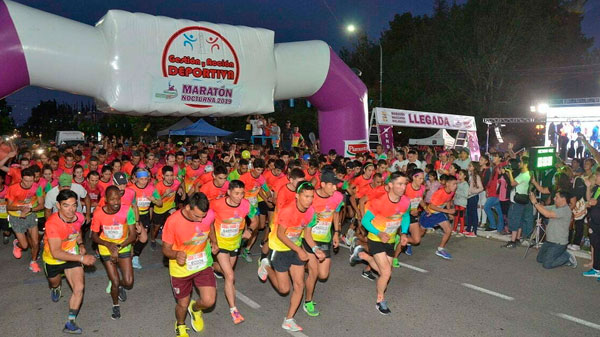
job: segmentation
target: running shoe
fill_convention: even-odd
[[[105,290],[106,293],[109,294],[111,293],[112,283],[109,279],[108,284]]]
[[[352,241],[352,240],[355,236],[355,230],[353,229],[348,229],[347,233],[346,234],[346,238],[348,241],[347,245],[349,245]]]
[[[136,269],[142,269],[142,266],[139,261],[139,256],[134,256],[132,259],[132,267]]]
[[[458,232],[457,234],[456,232],[456,237],[464,237],[465,236],[464,232]]]
[[[349,258],[349,262],[351,266],[355,266],[354,265],[363,260],[359,257],[359,253],[365,250],[364,249],[363,247],[359,245],[360,246],[356,246],[352,252],[352,253]]]
[[[387,305],[387,301],[383,300],[383,301],[376,303],[376,309],[383,315],[389,315],[391,312]]]
[[[216,271],[213,271],[213,273],[215,277],[215,278],[219,279],[223,279],[224,276],[222,276],[224,275]]]
[[[189,330],[185,324],[180,324],[182,325],[176,325],[176,329],[175,329],[177,337],[189,337],[189,335],[187,332],[187,330]]]
[[[196,311],[193,310],[193,307],[196,302],[195,300],[191,300],[189,305],[188,308],[188,312],[190,315],[191,319],[192,327],[194,331],[199,332],[203,330],[204,326],[204,322],[202,316],[202,310]]]
[[[585,277],[600,277],[600,271],[592,268],[593,269],[591,269],[581,274]]]
[[[574,254],[570,253],[568,254],[570,255],[569,258],[568,265],[572,267],[572,268],[576,268],[577,266],[577,260]]]
[[[315,317],[320,315],[320,312],[315,308],[315,304],[314,301],[308,301],[310,302],[305,302],[303,306],[303,309],[307,314],[308,315],[312,317]]]
[[[5,245],[9,243],[9,237],[8,235],[4,235],[3,238],[3,244],[5,244]]]
[[[150,247],[152,251],[156,251],[157,249],[157,245],[156,241],[151,241],[150,243]]]
[[[408,244],[405,249],[405,254],[409,256],[412,256],[412,245]]]
[[[244,320],[244,319],[237,308],[231,308],[230,311],[231,316],[234,323],[235,324],[239,324],[245,321]]]
[[[517,243],[514,241],[509,241],[508,243],[500,247],[507,248],[515,248],[517,247]]]
[[[18,248],[18,240],[16,239],[14,240],[13,241],[13,255],[16,259],[20,259],[22,256],[22,250],[19,246]]]
[[[351,241],[349,247],[350,247],[350,251],[353,252],[355,247],[356,247],[358,242],[358,238],[354,237]]]
[[[570,246],[569,244],[567,248],[570,250],[577,251],[581,250],[580,246],[575,244],[571,244]]]
[[[82,329],[79,327],[77,325],[74,321],[67,321],[63,329],[63,333],[74,334],[82,334]]]
[[[31,261],[29,265],[29,270],[33,272],[34,273],[38,273],[42,270],[41,269],[38,264],[37,261]]]
[[[121,318],[120,307],[119,305],[114,305],[113,304],[112,309],[111,319],[116,320]]]
[[[465,232],[465,237],[470,238],[475,238],[478,236],[473,232],[467,232],[466,234]]]
[[[55,303],[59,301],[61,296],[61,286],[55,288],[51,288],[51,298],[52,302],[56,302]]]
[[[251,256],[250,257],[250,252],[247,248],[243,248],[241,251],[240,256],[242,259],[249,263],[251,263],[253,260]]]
[[[395,268],[399,268],[400,266],[398,259],[399,258],[394,258],[392,264],[393,267]]]
[[[122,286],[119,286],[119,290],[118,297],[119,301],[124,302],[128,301],[127,300],[127,296],[126,291]]]
[[[291,319],[284,319],[283,323],[282,324],[282,328],[288,331],[297,332],[297,331],[301,331],[303,330],[296,322],[294,318],[289,318]]]
[[[438,256],[448,260],[452,259],[452,257],[451,255],[446,249],[442,248],[440,249],[438,248],[435,253]]]
[[[264,282],[267,280],[268,274],[266,267],[270,266],[270,260],[269,262],[268,258],[263,258],[260,262],[260,264],[258,270],[258,276],[260,280]]]
[[[370,270],[368,271],[363,270],[361,275],[362,277],[371,281],[375,281],[377,278]]]

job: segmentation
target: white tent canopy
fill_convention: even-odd
[[[445,148],[453,147],[455,140],[445,129],[440,129],[433,135],[429,137],[425,138],[413,139],[409,139],[409,145],[417,145],[438,146],[442,146]]]

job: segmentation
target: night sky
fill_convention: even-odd
[[[349,36],[344,31],[345,26],[350,23],[367,32],[371,40],[376,40],[396,13],[410,12],[416,15],[431,14],[434,0],[270,0],[204,0],[200,1],[160,0],[129,1],[125,0],[88,0],[84,1],[62,0],[33,1],[28,0],[18,0],[17,2],[83,23],[94,25],[109,9],[120,9],[133,12],[142,12],[150,14],[201,21],[266,28],[275,31],[275,43],[317,39],[326,41],[336,50],[351,46],[355,37]],[[28,87],[8,97],[7,102],[13,106],[13,116],[18,125],[24,123],[30,114],[30,109],[38,104],[40,100],[55,99],[60,102],[74,103],[78,102],[91,103],[91,98],[34,87]],[[600,0],[588,0],[585,10],[585,18],[583,24],[583,31],[587,36],[595,38],[595,45],[600,48]]]

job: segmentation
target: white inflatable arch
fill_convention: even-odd
[[[274,100],[306,97],[319,111],[319,133],[322,152],[335,148],[339,154],[344,152],[344,140],[367,139],[367,90],[362,82],[323,41],[308,41],[274,44],[274,32],[266,29],[216,24],[111,10],[94,27],[38,10],[10,1],[0,1],[0,97],[4,97],[29,85],[33,85],[93,97],[102,111],[135,115],[165,116],[169,115],[216,116],[232,116],[274,112]]]

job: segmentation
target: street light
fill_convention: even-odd
[[[382,92],[383,72],[383,52],[381,40],[380,41],[379,45],[380,53],[380,67],[379,88],[379,104],[382,108],[383,106]],[[351,24],[347,25],[346,30],[349,33],[354,33],[357,29],[355,25]]]

